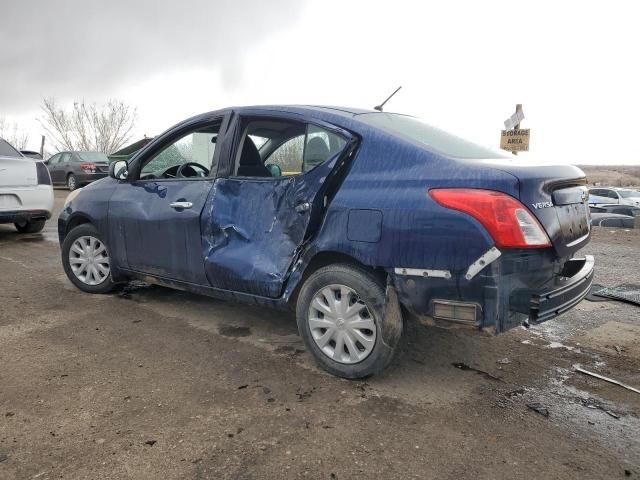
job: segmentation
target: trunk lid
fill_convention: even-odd
[[[505,159],[501,160],[482,161],[486,166],[506,172],[517,178],[519,183],[519,199],[539,221],[546,231],[559,257],[569,257],[589,242],[590,234],[590,218],[588,204],[588,192],[586,188],[586,176],[579,168],[568,165],[548,165],[531,163],[518,160]]]
[[[30,186],[37,185],[37,175],[35,162],[31,158],[17,157],[10,157],[0,156],[0,188]]]
[[[103,173],[108,173],[109,168],[109,164],[106,162],[95,162],[96,168],[97,171]]]

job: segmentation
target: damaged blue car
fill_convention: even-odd
[[[498,333],[520,325],[547,321],[574,307],[588,292],[593,279],[594,259],[576,254],[591,238],[585,174],[576,167],[533,165],[460,139],[410,116],[376,111],[310,106],[235,107],[200,115],[176,125],[141,149],[131,160],[111,163],[108,177],[70,193],[58,222],[63,267],[70,281],[84,292],[107,293],[119,284],[135,279],[221,298],[295,310],[300,334],[317,363],[334,375],[357,379],[378,373],[390,364],[408,321]]]

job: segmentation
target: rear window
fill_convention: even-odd
[[[78,152],[77,154],[80,158],[83,161],[97,163],[108,163],[108,158],[104,153],[96,152]]]
[[[12,147],[9,143],[2,139],[0,139],[0,156],[11,157],[16,157],[21,158],[23,157],[16,149]]]
[[[387,113],[368,113],[359,115],[359,119],[370,125],[408,138],[424,145],[430,150],[451,157],[470,159],[510,158],[503,153],[471,142],[427,124],[420,119],[406,115]]]

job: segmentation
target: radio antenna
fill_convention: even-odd
[[[374,109],[380,112],[382,112],[385,104],[403,87],[400,86],[379,105],[375,106]]]

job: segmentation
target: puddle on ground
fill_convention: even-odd
[[[640,419],[628,410],[628,406],[611,401],[590,392],[585,391],[567,383],[577,373],[565,368],[557,367],[548,372],[546,385],[540,390],[535,389],[527,393],[527,401],[534,400],[544,405],[550,413],[549,418],[555,424],[564,424],[570,426],[577,434],[590,438],[598,438],[603,445],[626,456],[631,452],[640,452],[640,437],[636,434],[640,429]]]

